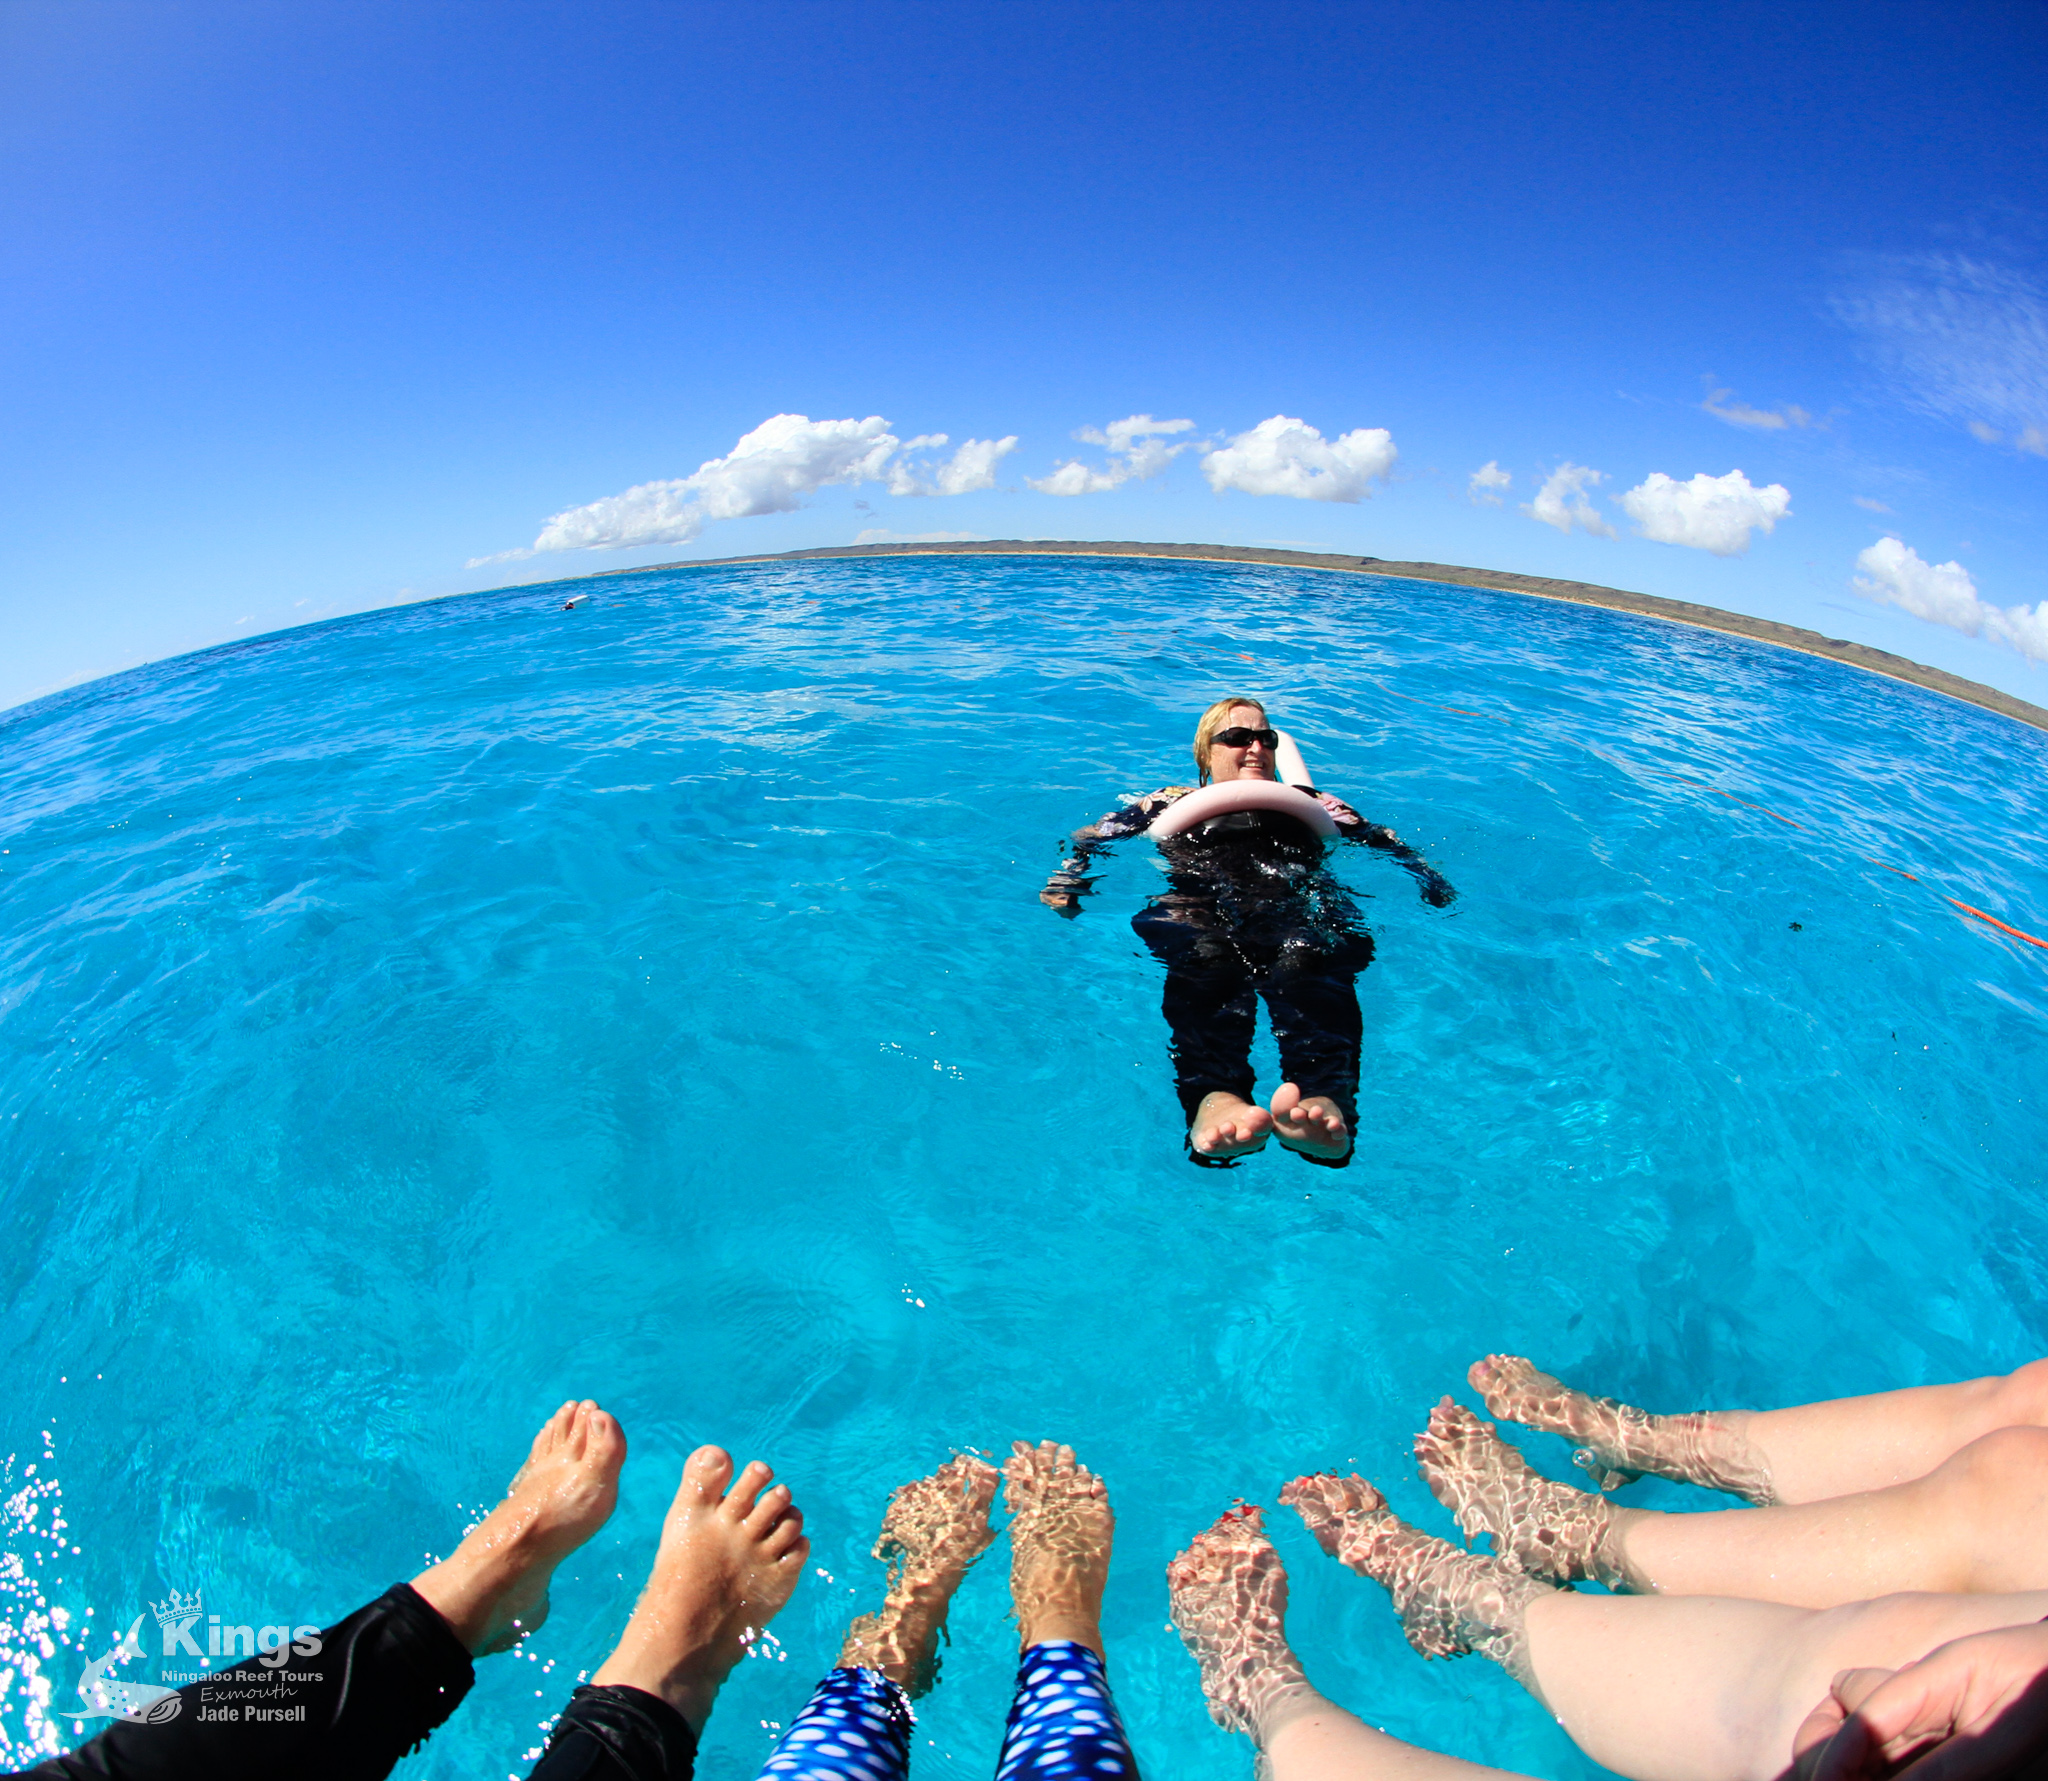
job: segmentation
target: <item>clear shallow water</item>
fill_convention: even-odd
[[[1107,1475],[1121,1516],[1108,1629],[1119,1699],[1151,1776],[1243,1777],[1249,1751],[1211,1728],[1164,1608],[1163,1561],[1238,1493],[1266,1503],[1295,1471],[1353,1462],[1426,1526],[1451,1529],[1410,1468],[1410,1435],[1476,1354],[1502,1347],[1652,1407],[1788,1402],[2005,1368],[2046,1351],[2048,955],[1958,915],[1947,895],[2048,935],[2048,737],[1934,695],[1741,641],[1519,597],[1286,570],[1135,562],[928,559],[746,567],[604,581],[573,615],[544,587],[379,613],[158,666],[0,716],[0,1194],[7,1528],[3,1726],[16,1752],[50,1731],[32,1691],[70,1700],[82,1657],[21,1636],[36,1597],[113,1632],[176,1587],[235,1620],[328,1621],[450,1547],[562,1398],[597,1396],[632,1439],[619,1515],[564,1572],[531,1656],[487,1661],[469,1703],[403,1775],[522,1775],[540,1725],[623,1622],[684,1452],[706,1438],[773,1459],[808,1511],[819,1569],[726,1692],[699,1774],[744,1781],[877,1588],[866,1550],[889,1486],[964,1447],[1059,1435]],[[1438,913],[1384,860],[1341,854],[1373,929],[1360,1161],[1340,1176],[1275,1153],[1223,1174],[1181,1160],[1153,965],[1126,924],[1158,877],[1148,847],[1126,843],[1082,919],[1063,923],[1033,901],[1066,833],[1128,793],[1183,779],[1193,714],[1224,691],[1264,693],[1327,785],[1428,852],[1462,894]],[[1380,1592],[1341,1573],[1280,1513],[1297,1645],[1324,1690],[1392,1731],[1538,1776],[1591,1772],[1531,1701],[1483,1662],[1425,1665],[1406,1651]],[[960,1597],[944,1682],[921,1714],[923,1774],[991,1770],[1013,1666],[1000,1547]],[[1651,1483],[1622,1500],[1704,1508],[1720,1500]],[[1568,1476],[1563,1443],[1530,1437],[1531,1457]]]

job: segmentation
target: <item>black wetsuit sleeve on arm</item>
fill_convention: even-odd
[[[1092,863],[1114,843],[1146,831],[1155,817],[1186,789],[1168,788],[1147,795],[1102,817],[1095,824],[1076,832],[1074,849],[1047,882],[1044,894],[1057,897],[1076,897],[1093,888]]]
[[[1391,855],[1416,882],[1423,901],[1433,907],[1441,908],[1449,905],[1458,896],[1453,886],[1421,856],[1385,827],[1370,823],[1361,823],[1358,830],[1349,832],[1372,848]]]

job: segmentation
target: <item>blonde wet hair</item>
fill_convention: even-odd
[[[1227,727],[1230,714],[1236,707],[1247,706],[1259,711],[1262,726],[1271,727],[1263,701],[1250,696],[1234,695],[1218,700],[1206,709],[1198,722],[1193,743],[1193,752],[1199,775],[1198,783],[1204,785],[1210,782],[1209,759],[1214,737],[1218,730]]]

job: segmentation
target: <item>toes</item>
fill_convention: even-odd
[[[573,1400],[563,1404],[543,1425],[533,1444],[533,1456],[538,1457],[549,1451],[568,1436],[578,1406]]]
[[[779,1518],[794,1511],[792,1507],[792,1494],[788,1486],[778,1483],[760,1492],[751,1509],[744,1517],[742,1524],[748,1534],[757,1539],[762,1538],[773,1529]]]
[[[769,1557],[778,1559],[784,1557],[799,1544],[804,1544],[802,1511],[790,1505],[766,1531],[762,1546]]]
[[[585,1457],[600,1467],[609,1470],[622,1464],[626,1450],[626,1441],[622,1426],[608,1413],[592,1404],[584,1425]]]
[[[720,1512],[732,1519],[744,1523],[751,1516],[761,1493],[769,1486],[774,1476],[772,1468],[763,1462],[754,1459],[748,1463],[728,1489],[720,1505]]]
[[[772,1553],[772,1560],[779,1569],[796,1571],[800,1576],[802,1568],[808,1561],[811,1549],[811,1542],[799,1532],[794,1533],[786,1547]],[[777,1538],[781,1537],[782,1529],[778,1528]]]
[[[720,1498],[732,1476],[733,1462],[729,1453],[714,1445],[706,1445],[694,1451],[684,1465],[683,1480],[685,1488],[694,1491],[698,1503],[708,1505]]]

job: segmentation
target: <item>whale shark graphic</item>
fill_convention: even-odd
[[[144,1617],[139,1615],[123,1637],[105,1656],[88,1665],[77,1687],[83,1710],[72,1710],[77,1718],[106,1717],[159,1725],[177,1717],[182,1709],[182,1698],[176,1691],[156,1684],[118,1681],[107,1674],[117,1663],[144,1655],[136,1636]]]

